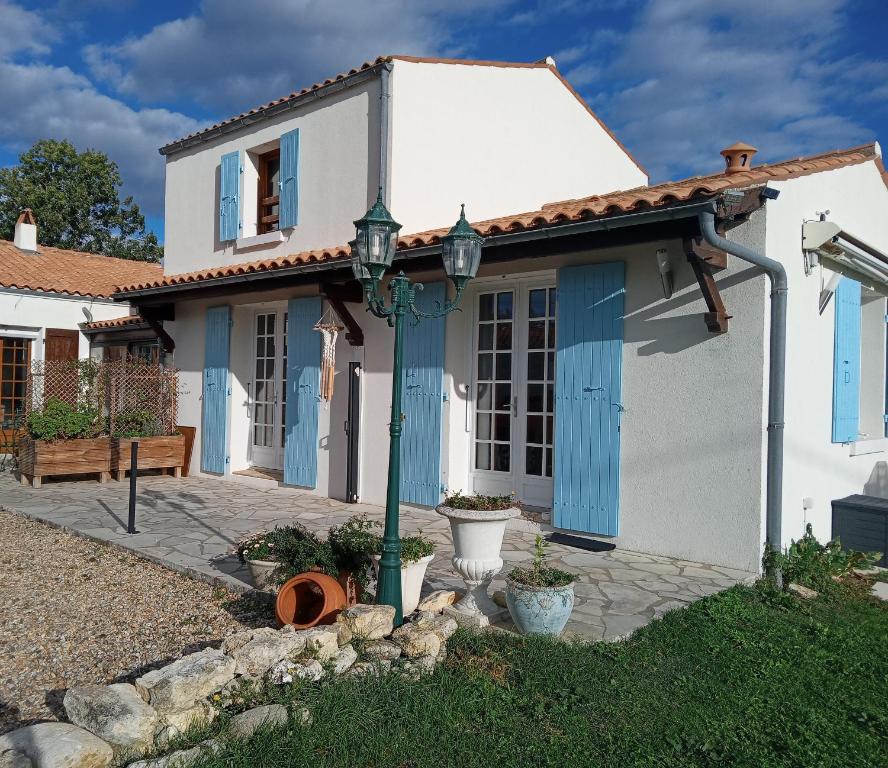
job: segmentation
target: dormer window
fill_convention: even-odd
[[[280,150],[276,149],[259,156],[258,161],[258,199],[257,234],[263,234],[279,230],[279,207],[280,199],[279,194],[280,184]]]

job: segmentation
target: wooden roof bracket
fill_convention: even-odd
[[[709,331],[713,333],[726,333],[728,329],[728,321],[732,316],[728,314],[714,278],[715,273],[725,269],[728,265],[727,254],[709,245],[700,236],[684,239],[684,250],[696,277],[708,310],[704,315],[704,321]]]
[[[169,354],[173,353],[175,349],[175,340],[167,333],[162,324],[163,320],[175,320],[175,304],[166,304],[153,307],[138,307],[138,313],[145,321],[157,336],[164,351]]]
[[[346,338],[350,345],[356,347],[364,347],[364,337],[362,329],[355,319],[346,305],[346,302],[353,303],[363,303],[363,292],[357,282],[345,284],[338,284],[326,283],[321,285],[321,292],[346,327]]]

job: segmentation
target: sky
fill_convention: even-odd
[[[0,166],[14,165],[19,154],[40,138],[68,139],[78,148],[104,151],[120,167],[125,189],[141,207],[152,230],[163,236],[163,159],[156,150],[168,141],[383,55],[406,54],[530,62],[553,56],[560,70],[648,171],[652,183],[720,170],[719,150],[740,139],[761,149],[755,162],[779,160],[879,140],[888,145],[888,2],[882,0],[452,0],[55,0],[0,1]]]

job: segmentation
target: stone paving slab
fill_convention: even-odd
[[[137,500],[137,535],[127,535],[128,482],[97,483],[89,480],[46,482],[39,490],[22,486],[9,471],[0,472],[0,507],[32,517],[81,535],[132,550],[144,557],[205,580],[218,582],[242,591],[251,588],[248,571],[231,552],[238,540],[253,532],[297,521],[320,533],[364,511],[371,519],[383,520],[383,508],[364,504],[348,504],[295,489],[258,487],[236,481],[195,477],[179,479],[163,476],[140,476]],[[671,610],[754,577],[747,572],[676,559],[621,550],[590,552],[559,544],[551,544],[552,565],[577,574],[575,610],[564,634],[592,640],[617,640]],[[436,542],[438,550],[428,570],[424,590],[465,587],[449,564],[453,551],[448,521],[430,510],[404,506],[401,514],[402,534],[421,532]],[[505,589],[504,575],[511,565],[531,561],[536,534],[522,520],[506,531],[502,555],[506,565],[491,589]]]

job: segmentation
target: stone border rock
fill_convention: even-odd
[[[393,628],[394,610],[391,606],[358,604],[341,612],[334,624],[298,631],[290,626],[246,630],[227,637],[219,649],[209,648],[185,656],[164,667],[144,673],[131,684],[89,685],[70,688],[62,701],[70,723],[50,722],[27,726],[0,736],[0,766],[19,768],[104,768],[129,762],[136,756],[163,749],[171,740],[193,726],[211,723],[221,709],[230,705],[240,686],[259,683],[286,685],[298,680],[320,681],[329,677],[398,674],[414,679],[431,672],[445,658],[447,642],[457,628],[456,621],[440,612],[456,599],[455,593],[437,592],[422,602],[433,610],[418,610],[401,627]],[[311,726],[311,711],[301,708],[291,714],[282,704],[262,705],[232,716],[226,733],[235,738],[248,738],[259,728],[284,726],[291,717],[302,726]],[[183,768],[206,753],[221,750],[223,741],[214,737],[188,749],[129,763],[130,768]]]

